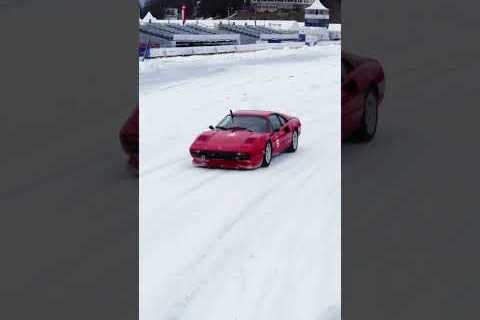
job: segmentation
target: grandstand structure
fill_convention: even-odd
[[[240,40],[242,44],[248,44],[260,42],[265,42],[276,43],[284,41],[299,41],[299,32],[295,31],[291,31],[277,30],[269,28],[262,26],[254,26],[246,24],[245,25],[229,24],[220,23],[217,28],[228,32],[235,33],[240,35]]]
[[[181,47],[202,46],[225,45],[231,45],[240,44],[240,36],[237,34],[233,34],[225,32],[220,32],[214,29],[192,24],[183,25],[172,23],[146,23],[140,25],[139,35],[140,47],[148,45],[151,47]]]
[[[139,54],[141,55],[147,47],[151,48],[166,47],[188,47],[250,44],[262,42],[276,43],[284,41],[298,41],[300,37],[298,31],[285,31],[272,29],[264,26],[240,25],[232,23],[221,23],[214,27],[203,26],[193,23],[184,24],[154,21],[139,24]]]

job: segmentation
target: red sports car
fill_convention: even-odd
[[[137,175],[139,168],[139,110],[138,105],[133,112],[121,128],[119,136],[122,147],[124,151],[128,156],[129,160],[128,161],[129,166]]]
[[[301,132],[301,124],[298,118],[275,112],[263,111],[241,111],[231,112],[214,127],[210,125],[210,131],[205,131],[196,138],[190,148],[190,153],[193,158],[193,164],[197,166],[233,169],[252,169],[260,167],[268,167],[273,157],[283,152],[295,152],[298,147],[298,139]]]
[[[362,141],[368,141],[372,140],[376,133],[378,120],[378,108],[383,100],[385,92],[385,80],[383,68],[379,62],[373,59],[363,57],[349,53],[342,52],[341,63],[341,75],[342,133],[342,139],[351,138]]]

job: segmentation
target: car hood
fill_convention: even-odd
[[[261,138],[264,134],[252,132],[244,130],[233,130],[235,131],[227,130],[226,131],[220,130],[215,130],[211,131],[207,131],[198,136],[194,143],[191,147],[196,147],[200,149],[218,151],[218,150],[227,151],[237,151],[241,148],[249,145],[253,145],[254,140],[252,143],[247,143],[247,139],[252,138]]]

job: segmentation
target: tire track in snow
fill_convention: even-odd
[[[224,177],[227,178],[232,173],[237,173],[254,174],[258,171],[260,175],[267,170],[271,172],[280,173],[275,175],[273,180],[271,180],[270,187],[256,196],[246,204],[246,209],[241,209],[231,226],[225,230],[230,231],[244,215],[244,211],[251,208],[253,204],[262,204],[274,189],[281,190],[301,178],[291,179],[292,174],[300,168],[308,168],[308,164],[306,158],[303,154],[305,148],[299,147],[296,153],[287,153],[274,157],[269,168],[259,168],[252,171],[222,170],[224,169],[209,169],[192,167],[192,170],[187,172],[183,171],[181,173],[188,174],[196,170],[203,170],[208,171],[212,170],[217,173],[206,177],[175,196],[176,199],[185,198],[185,195],[191,195],[193,192],[198,193],[206,192],[203,188],[207,183]],[[322,167],[321,163],[308,171],[299,177],[305,176],[306,177],[297,184],[299,185],[312,178],[317,170]],[[180,201],[176,203],[173,209],[177,210],[182,208],[184,204]],[[222,232],[214,238],[221,239],[225,236],[226,232]],[[321,138],[314,140],[319,142],[323,140]],[[289,184],[282,184],[283,181],[287,181]],[[205,252],[202,256],[206,256]]]
[[[194,273],[194,269],[202,268],[202,263],[204,263],[214,251],[221,250],[222,240],[236,227],[246,218],[258,212],[251,210],[255,207],[261,207],[269,198],[277,196],[272,191],[277,189],[276,193],[280,193],[285,190],[290,190],[301,186],[314,177],[315,173],[323,166],[321,164],[311,168],[296,179],[290,180],[279,189],[277,183],[273,182],[269,188],[256,196],[245,205],[239,212],[232,221],[222,227],[214,239],[203,252],[203,253],[177,274],[173,277],[177,279],[183,278],[187,275]],[[216,273],[211,270],[198,278],[200,279],[190,286],[192,288],[187,294],[180,294],[184,297],[178,299],[181,300],[174,304],[171,311],[168,313],[172,319],[182,319],[181,314],[186,310],[197,295],[209,282],[209,276]],[[217,263],[225,264],[228,259],[222,255],[211,268],[219,270]],[[288,171],[281,171],[286,175],[290,175]],[[295,171],[295,167],[290,166],[291,171]],[[270,290],[274,289],[270,286],[267,286]],[[265,299],[268,293],[264,293]],[[172,284],[174,287],[176,284]]]
[[[273,187],[255,197],[237,214],[235,218],[223,227],[217,234],[212,242],[207,247],[201,255],[199,256],[180,272],[180,276],[176,275],[177,278],[184,278],[181,275],[193,273],[193,269],[201,267],[201,265],[218,246],[220,242],[224,239],[235,226],[250,213],[250,209],[259,204],[265,201],[265,199],[269,194],[269,192]],[[208,282],[208,275],[211,272],[207,272],[207,276],[200,277],[203,278],[199,280],[192,286],[193,288],[186,294],[180,294],[185,297],[180,299],[180,301],[174,304],[171,311],[167,312],[172,315],[168,318],[175,319],[181,319],[181,314],[185,311],[196,296]]]
[[[254,215],[263,215],[265,214],[257,211],[251,211],[255,207],[259,207],[271,197],[276,197],[284,191],[300,188],[313,178],[323,165],[321,162],[312,167],[307,161],[307,157],[301,154],[312,145],[321,145],[322,138],[320,137],[310,141],[308,146],[299,148],[296,153],[291,154],[289,153],[275,157],[270,168],[264,169],[259,169],[259,171],[245,171],[246,174],[255,172],[264,173],[268,170],[281,174],[275,175],[275,179],[270,183],[270,187],[248,202],[246,206],[241,209],[229,223],[225,224],[202,253],[194,260],[177,274],[171,276],[174,279],[181,279],[187,277],[191,274],[195,273],[195,269],[202,269],[212,254],[222,249],[223,241],[243,220]],[[168,313],[171,319],[181,319],[183,314],[189,307],[191,303],[202,290],[203,288],[216,279],[209,279],[209,276],[216,273],[209,271],[202,276],[198,276],[199,279],[194,282],[186,293],[179,294],[178,301],[173,305]],[[203,192],[201,186],[206,186],[206,182],[211,181],[212,177],[207,177],[191,188],[188,188],[189,192]],[[228,257],[221,256],[224,258],[217,259],[207,269],[212,269],[219,270],[220,266],[228,262]],[[219,173],[214,175],[214,179],[218,180],[223,177],[228,177],[229,173],[242,171],[213,169]],[[300,168],[309,168],[304,171],[294,179],[291,179],[292,175]],[[269,292],[263,292],[263,299],[266,299],[273,290],[273,287],[267,286]],[[178,283],[176,282],[166,286],[174,289]],[[211,169],[195,168],[191,167],[196,170],[209,170]],[[181,202],[177,207],[177,209],[183,208]],[[282,185],[282,181],[287,181],[288,183]]]
[[[180,158],[176,158],[172,160],[164,162],[160,164],[141,171],[139,176],[142,177],[144,177],[155,172],[159,171],[163,169],[167,169],[178,164],[183,160],[185,160],[184,156]]]

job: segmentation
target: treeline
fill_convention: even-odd
[[[243,8],[245,5],[249,6],[251,1],[237,0],[200,0],[202,1],[194,0],[162,0],[158,1],[154,1],[141,10],[140,15],[143,18],[149,10],[155,17],[160,18],[164,16],[166,8],[176,8],[180,9],[182,5],[187,5],[187,18],[198,18],[200,17],[207,18],[211,17],[216,18],[223,18],[239,9]]]
[[[237,10],[242,8],[246,5],[244,0],[203,0],[199,7],[199,12],[200,16],[205,17],[217,17],[221,18],[226,17],[229,13],[231,14]],[[247,1],[246,4],[248,6],[250,5],[250,1]]]
[[[176,8],[180,9],[183,4],[187,6],[187,19],[198,18],[224,18],[231,14],[237,10],[250,8],[250,0],[153,0],[144,8],[140,8],[140,16],[143,18],[149,10],[155,17],[160,18],[164,16],[166,8]],[[341,22],[341,0],[321,0],[322,3],[329,8],[332,22]]]

